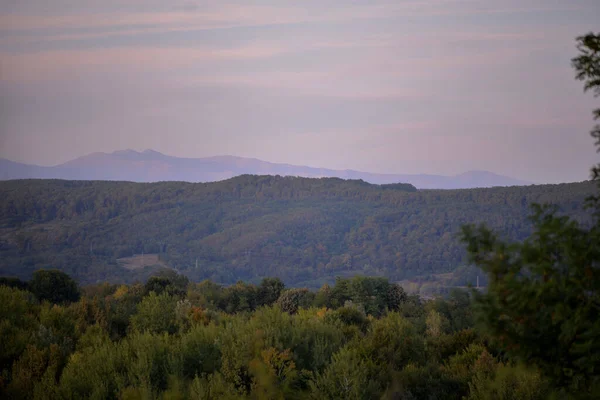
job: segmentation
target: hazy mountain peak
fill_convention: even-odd
[[[141,153],[149,155],[161,156],[164,156],[164,154],[159,152],[152,149],[146,149]]]
[[[201,158],[182,158],[170,156],[148,148],[141,152],[131,149],[126,149],[108,153],[93,153],[54,167],[35,167],[24,164],[13,165],[0,175],[0,179],[39,178],[51,178],[85,180],[119,180],[143,182],[170,181],[209,182],[222,180],[245,174],[295,176],[314,178],[333,177],[344,179],[362,180],[375,184],[409,183],[420,189],[452,189],[482,187],[526,185],[531,183],[485,171],[470,171],[454,176],[448,176],[425,174],[383,174],[364,172],[349,169],[339,170],[267,162],[258,159],[226,155]]]

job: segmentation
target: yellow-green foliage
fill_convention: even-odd
[[[4,286],[0,286],[0,368],[8,368],[22,353],[35,334],[38,326],[35,316],[38,307],[34,305],[34,299],[32,294],[28,292]]]
[[[3,345],[0,395],[7,398],[62,399],[299,399],[446,398],[450,399],[515,398],[536,399],[550,391],[546,381],[534,369],[522,374],[509,363],[503,364],[472,327],[470,296],[454,294],[446,300],[424,302],[379,279],[362,278],[355,280],[338,280],[340,287],[330,287],[320,291],[324,296],[307,295],[306,289],[291,313],[282,310],[276,295],[288,293],[274,279],[261,286],[238,283],[233,291],[208,282],[187,287],[186,295],[144,290],[144,285],[122,286],[109,290],[83,289],[84,296],[79,301],[66,305],[40,303],[27,291],[0,286],[0,309]],[[388,306],[390,287],[395,291],[393,312]],[[255,300],[253,294],[260,294],[262,300]]]
[[[520,365],[515,366],[498,363],[491,370],[477,371],[469,385],[470,389],[469,393],[468,400],[539,400],[548,399],[551,393],[548,382],[543,379],[538,371],[526,368]]]

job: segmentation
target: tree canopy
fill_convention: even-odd
[[[393,283],[378,277],[357,277],[340,280],[315,292],[305,288],[286,290],[278,279],[267,278],[258,285],[242,282],[224,287],[213,282],[189,283],[184,294],[145,289],[148,284],[122,285],[98,284],[83,287],[80,301],[61,304],[39,303],[31,292],[0,284],[0,397],[21,399],[125,399],[129,398],[176,399],[278,399],[403,398],[492,399],[499,387],[504,388],[508,397],[526,392],[531,400],[544,400],[554,387],[538,371],[501,360],[485,339],[473,330],[468,292],[456,292],[447,300],[424,301],[406,294]]]
[[[52,303],[58,304],[76,301],[79,299],[79,290],[75,281],[70,276],[63,272],[58,270],[39,270],[33,273],[33,277],[28,285],[30,289],[36,296],[39,300],[46,300]]]

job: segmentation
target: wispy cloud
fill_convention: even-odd
[[[460,32],[445,33],[437,32],[398,35],[384,34],[363,35],[351,38],[313,36],[308,32],[307,37],[257,40],[228,47],[211,45],[190,47],[172,46],[151,47],[147,46],[122,46],[73,50],[50,50],[30,52],[0,52],[0,80],[17,82],[53,79],[69,79],[76,70],[78,75],[107,70],[161,71],[170,70],[174,72],[181,68],[214,65],[213,71],[194,77],[187,73],[182,78],[187,84],[202,83],[239,84],[256,86],[294,88],[303,87],[310,90],[311,86],[330,87],[345,80],[352,80],[356,85],[366,78],[366,83],[372,86],[368,91],[378,90],[373,78],[398,77],[411,78],[430,75],[468,66],[509,63],[522,52],[545,47],[550,36],[539,31],[484,33]],[[345,51],[360,57],[350,63],[336,62],[331,63],[321,57],[313,63],[300,68],[292,65],[282,69],[255,68],[235,73],[224,73],[220,66],[252,61],[260,63],[267,59],[315,51]],[[461,54],[455,50],[448,53],[448,46],[471,42],[496,43],[491,48],[474,52],[468,50]]]
[[[569,4],[547,4],[547,2],[537,2],[536,6],[526,5],[513,1],[498,2],[486,0],[426,0],[424,1],[404,1],[380,4],[376,3],[362,4],[339,4],[335,7],[328,7],[309,2],[304,4],[270,6],[250,5],[232,5],[215,3],[210,7],[189,7],[191,11],[147,12],[122,12],[64,15],[0,14],[0,30],[17,32],[53,29],[67,30],[104,30],[93,35],[129,34],[144,32],[155,32],[186,29],[191,30],[294,24],[300,23],[337,22],[345,22],[357,20],[405,17],[462,16],[488,14],[533,13],[582,10],[583,6],[573,2]],[[57,34],[61,36],[60,32],[50,32],[50,36]]]
[[[126,69],[154,71],[168,69],[172,70],[198,63],[231,60],[252,59],[268,57],[287,51],[284,47],[264,46],[257,44],[228,49],[190,48],[125,47],[104,49],[84,50],[64,50],[19,54],[0,54],[0,80],[11,81],[23,81],[57,79],[68,79],[73,71],[77,71],[81,74],[91,73],[104,69],[121,70]]]

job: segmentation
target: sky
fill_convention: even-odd
[[[234,155],[309,166],[386,173],[426,173],[452,175],[471,170],[486,170],[538,183],[585,181],[598,156],[588,133],[594,124],[591,112],[598,102],[575,78],[570,59],[577,55],[574,37],[599,28],[600,2],[596,0],[369,0],[237,1],[175,0],[0,0],[0,158],[41,165],[55,165],[92,152],[128,149],[150,149],[180,157]]]

